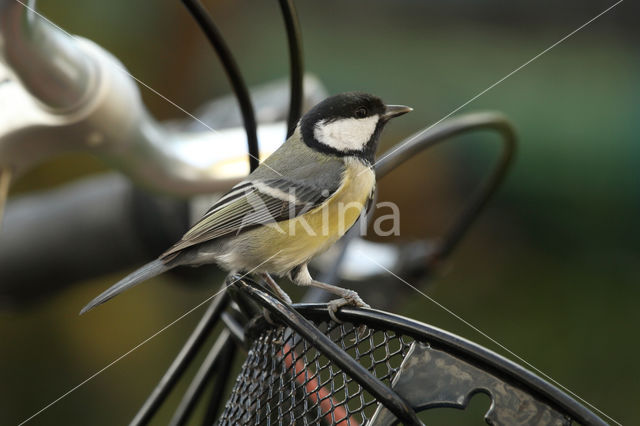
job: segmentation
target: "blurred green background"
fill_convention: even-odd
[[[428,294],[624,425],[640,421],[639,309],[640,289],[640,147],[637,136],[640,131],[640,55],[638,51],[637,3],[625,2],[466,107],[462,112],[491,109],[503,112],[514,122],[520,137],[516,163],[506,183],[441,274],[428,289]],[[300,1],[296,1],[302,23],[307,70],[316,74],[331,93],[357,89],[378,94],[387,102],[411,105],[415,111],[390,125],[384,136],[381,151],[439,119],[614,3],[610,1],[397,1]],[[34,305],[0,312],[0,424],[17,424],[209,296],[219,284],[197,288],[175,285],[172,276],[162,277],[84,317],[76,316],[80,307],[127,271],[123,271],[70,288]],[[216,57],[179,1],[113,1],[40,0],[38,9],[66,30],[94,40],[119,57],[132,74],[189,111],[213,97],[230,92]],[[401,240],[439,236],[498,152],[494,136],[479,134],[446,144],[419,157],[381,181],[379,199],[398,202],[402,213]],[[131,419],[198,319],[195,312],[34,419],[31,424],[122,424]],[[234,52],[249,84],[255,85],[288,75],[286,41],[277,1],[207,1],[208,5]],[[49,187],[104,169],[93,157],[74,154],[44,164],[13,185],[12,195]],[[397,312],[455,332],[506,356],[499,348],[427,300],[416,296]],[[182,113],[144,88],[141,92],[150,110],[159,118],[185,118]],[[434,424],[484,424],[479,418],[456,413],[436,418]],[[162,410],[156,424],[166,423],[171,410]],[[488,406],[486,400],[478,405],[477,413]],[[379,290],[393,294],[393,287]]]

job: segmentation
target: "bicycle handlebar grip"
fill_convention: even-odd
[[[35,98],[54,111],[61,112],[72,110],[86,100],[97,70],[85,53],[77,46],[74,39],[37,14],[34,10],[22,3],[14,0],[0,0],[0,54],[20,79],[25,87]]]
[[[9,306],[31,303],[75,282],[90,278],[147,261],[158,255],[179,238],[187,228],[189,219],[187,202],[148,194],[137,189],[122,175],[110,173],[102,176],[85,179],[45,193],[39,193],[13,198],[6,207],[3,230],[0,234],[0,305]]]

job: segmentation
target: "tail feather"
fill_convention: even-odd
[[[154,260],[141,267],[124,278],[109,288],[90,302],[80,311],[79,315],[81,315],[116,296],[122,292],[146,280],[164,272],[172,267],[159,260]]]

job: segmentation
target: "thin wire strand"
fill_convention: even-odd
[[[625,0],[619,0],[619,1],[610,6],[606,9],[562,38],[515,69],[488,87],[477,94],[461,105],[450,112],[440,119],[424,129],[411,136],[398,146],[390,151],[384,154],[381,158],[377,160],[375,164],[388,156],[392,154],[403,146],[411,142],[419,137],[432,128],[456,113],[515,74],[569,38],[623,2]]]
[[[222,289],[187,311],[179,317],[168,324],[155,333],[138,344],[125,353],[114,360],[87,378],[83,381],[66,392],[17,425],[21,426],[25,424],[54,405],[79,388],[118,362],[126,357],[157,336],[165,331],[190,314],[202,306],[227,289],[231,285],[247,276],[264,264],[282,252],[282,249],[251,270],[235,280],[229,283]]]
[[[420,294],[443,310],[457,319],[514,357],[565,391],[618,425],[622,426],[620,423],[595,406],[584,399],[524,359],[477,327],[454,312],[402,278],[397,275],[387,268],[361,251],[360,254],[367,259]]]

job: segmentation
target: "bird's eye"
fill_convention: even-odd
[[[358,118],[365,118],[368,114],[368,112],[366,108],[364,107],[360,107],[355,110],[355,117]]]

